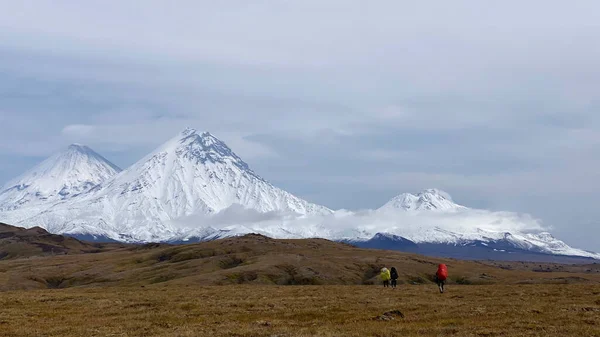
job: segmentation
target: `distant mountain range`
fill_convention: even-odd
[[[334,211],[299,198],[271,184],[256,173],[223,142],[211,134],[188,128],[124,171],[86,146],[74,144],[6,184],[0,191],[0,221],[24,227],[40,226],[52,233],[66,234],[80,238],[103,241],[140,242],[194,242],[255,233],[277,238],[302,238],[317,237],[347,242],[363,247],[404,250],[431,255],[453,256],[462,258],[531,259],[541,260],[572,257],[600,259],[600,254],[573,248],[539,228],[528,229],[511,215],[494,214],[494,218],[486,218],[484,210],[475,210],[455,203],[447,193],[436,189],[425,190],[415,195],[407,193],[395,197],[378,209],[361,213],[342,210]]]

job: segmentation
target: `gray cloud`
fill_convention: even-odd
[[[186,126],[209,130],[224,140],[262,176],[298,195],[334,208],[375,208],[397,193],[436,186],[449,191],[455,199],[470,206],[531,213],[553,227],[568,243],[600,251],[592,233],[598,234],[596,208],[600,143],[600,44],[600,4],[594,1],[563,3],[504,1],[496,4],[460,1],[425,4],[391,1],[372,4],[356,1],[303,1],[298,3],[181,1],[171,5],[160,1],[88,1],[84,3],[42,1],[5,3],[0,16],[0,122],[4,127],[0,153],[0,181],[4,181],[71,142],[85,142],[121,166],[127,166]]]

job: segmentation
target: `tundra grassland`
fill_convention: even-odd
[[[600,285],[596,284],[533,284],[449,285],[445,293],[440,294],[433,284],[402,284],[395,289],[374,285],[304,285],[288,286],[266,285],[242,285],[208,286],[157,284],[131,287],[83,288],[5,291],[0,293],[0,335],[7,337],[36,336],[244,336],[551,336],[600,336]]]

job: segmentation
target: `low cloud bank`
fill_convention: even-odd
[[[537,233],[551,230],[543,225],[540,220],[526,214],[469,209],[454,211],[435,211],[409,212],[402,210],[366,210],[358,211],[340,210],[328,215],[302,215],[276,212],[262,213],[236,205],[213,215],[195,215],[179,219],[172,223],[184,230],[193,231],[202,228],[211,228],[222,231],[253,232],[281,238],[310,237],[320,237],[337,239],[346,238],[357,238],[368,239],[378,232],[395,234],[416,241],[430,240],[432,235],[452,235],[457,233],[466,238],[495,234],[501,237],[505,232],[516,233]]]

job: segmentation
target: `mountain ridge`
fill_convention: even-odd
[[[342,210],[334,211],[326,207],[311,203],[274,186],[256,173],[226,144],[210,133],[187,128],[126,169],[121,170],[85,146],[73,144],[66,150],[94,158],[114,171],[108,176],[99,174],[98,183],[78,194],[70,193],[68,197],[42,201],[30,207],[5,208],[0,214],[0,220],[23,226],[39,225],[51,232],[108,241],[139,242],[183,242],[206,241],[254,233],[284,239],[318,237],[338,241],[381,243],[387,247],[397,241],[403,241],[400,246],[429,245],[484,246],[481,242],[500,247],[547,254],[586,256],[600,259],[598,254],[573,248],[549,234],[538,223],[529,224],[517,216],[472,209],[455,203],[450,195],[442,190],[430,188],[414,194],[404,193],[392,198],[380,208],[362,213]],[[56,164],[56,155],[46,161],[57,165],[39,164],[42,168],[48,166],[66,167],[75,172],[77,167]],[[86,160],[75,161],[85,167]],[[48,180],[42,173],[37,178]],[[64,161],[72,163],[68,156]]]

